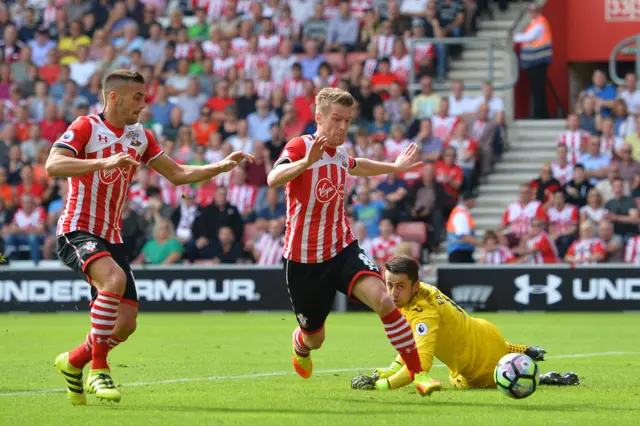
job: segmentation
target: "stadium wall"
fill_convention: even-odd
[[[599,264],[595,265],[576,266],[565,264],[553,265],[526,266],[518,265],[471,265],[467,266],[451,265],[444,265],[438,268],[438,287],[455,301],[469,311],[495,312],[500,311],[548,311],[552,312],[583,311],[640,311],[640,275],[637,267],[626,265]]]
[[[186,266],[142,267],[133,269],[135,276],[141,311],[152,312],[247,311],[291,311],[291,305],[285,282],[284,272],[281,267],[250,267],[233,265],[221,267],[198,267]],[[90,286],[72,271],[65,269],[26,269],[8,268],[0,272],[0,312],[64,312],[87,311],[91,295]]]

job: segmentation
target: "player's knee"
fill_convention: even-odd
[[[116,335],[124,339],[129,337],[136,331],[137,327],[137,321],[135,317],[133,318],[128,318],[120,324],[114,332]]]
[[[391,296],[386,292],[382,292],[379,297],[378,305],[377,307],[373,307],[374,311],[380,315],[385,315],[395,310],[396,306]]]
[[[108,273],[104,274],[104,277],[100,279],[100,286],[99,290],[121,295],[123,294],[126,286],[126,276],[124,272],[121,268],[117,267],[113,267],[109,269]]]

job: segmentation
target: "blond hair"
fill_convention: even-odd
[[[327,113],[331,105],[335,104],[347,107],[353,107],[355,100],[352,95],[348,92],[338,88],[322,88],[316,96],[315,100],[316,110],[322,113]]]

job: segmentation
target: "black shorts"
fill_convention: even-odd
[[[126,276],[126,285],[124,293],[122,297],[122,302],[137,306],[138,304],[138,297],[134,279],[129,262],[129,258],[124,253],[123,244],[113,244],[101,238],[84,231],[74,231],[69,233],[57,236],[57,252],[60,260],[66,265],[77,272],[77,273],[91,285],[91,278],[87,275],[86,270],[89,264],[93,261],[101,257],[110,256],[124,272]],[[93,285],[91,288],[92,300],[96,299],[98,291]]]
[[[284,259],[285,277],[294,313],[302,331],[309,335],[322,329],[324,323],[332,308],[337,290],[356,301],[351,295],[352,288],[358,278],[362,275],[373,275],[382,279],[379,269],[360,247],[356,240],[331,259],[322,263],[310,264],[300,263]]]

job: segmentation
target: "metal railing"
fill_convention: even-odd
[[[613,83],[617,85],[624,85],[624,77],[620,77],[617,72],[617,58],[619,54],[623,53],[623,50],[628,49],[630,54],[635,53],[635,71],[636,75],[640,75],[640,34],[625,39],[616,44],[610,55],[609,62],[609,74]],[[638,87],[640,88],[640,83]]]
[[[454,37],[452,38],[429,38],[412,40],[409,47],[410,63],[414,63],[415,47],[422,44],[447,45],[478,45],[487,47],[488,63],[486,80],[492,83],[495,89],[499,90],[513,88],[518,79],[518,59],[513,49],[512,43],[506,40],[470,37]],[[506,76],[506,82],[494,83],[494,58],[493,56],[495,52],[504,52],[507,56],[510,75]],[[420,91],[420,84],[415,81],[416,75],[414,67],[410,67],[410,72],[409,79],[410,83],[408,89],[411,95],[417,91]],[[481,89],[483,82],[464,82],[464,89]],[[443,82],[437,82],[433,85],[436,90],[447,89],[451,88],[451,83],[447,81]]]

